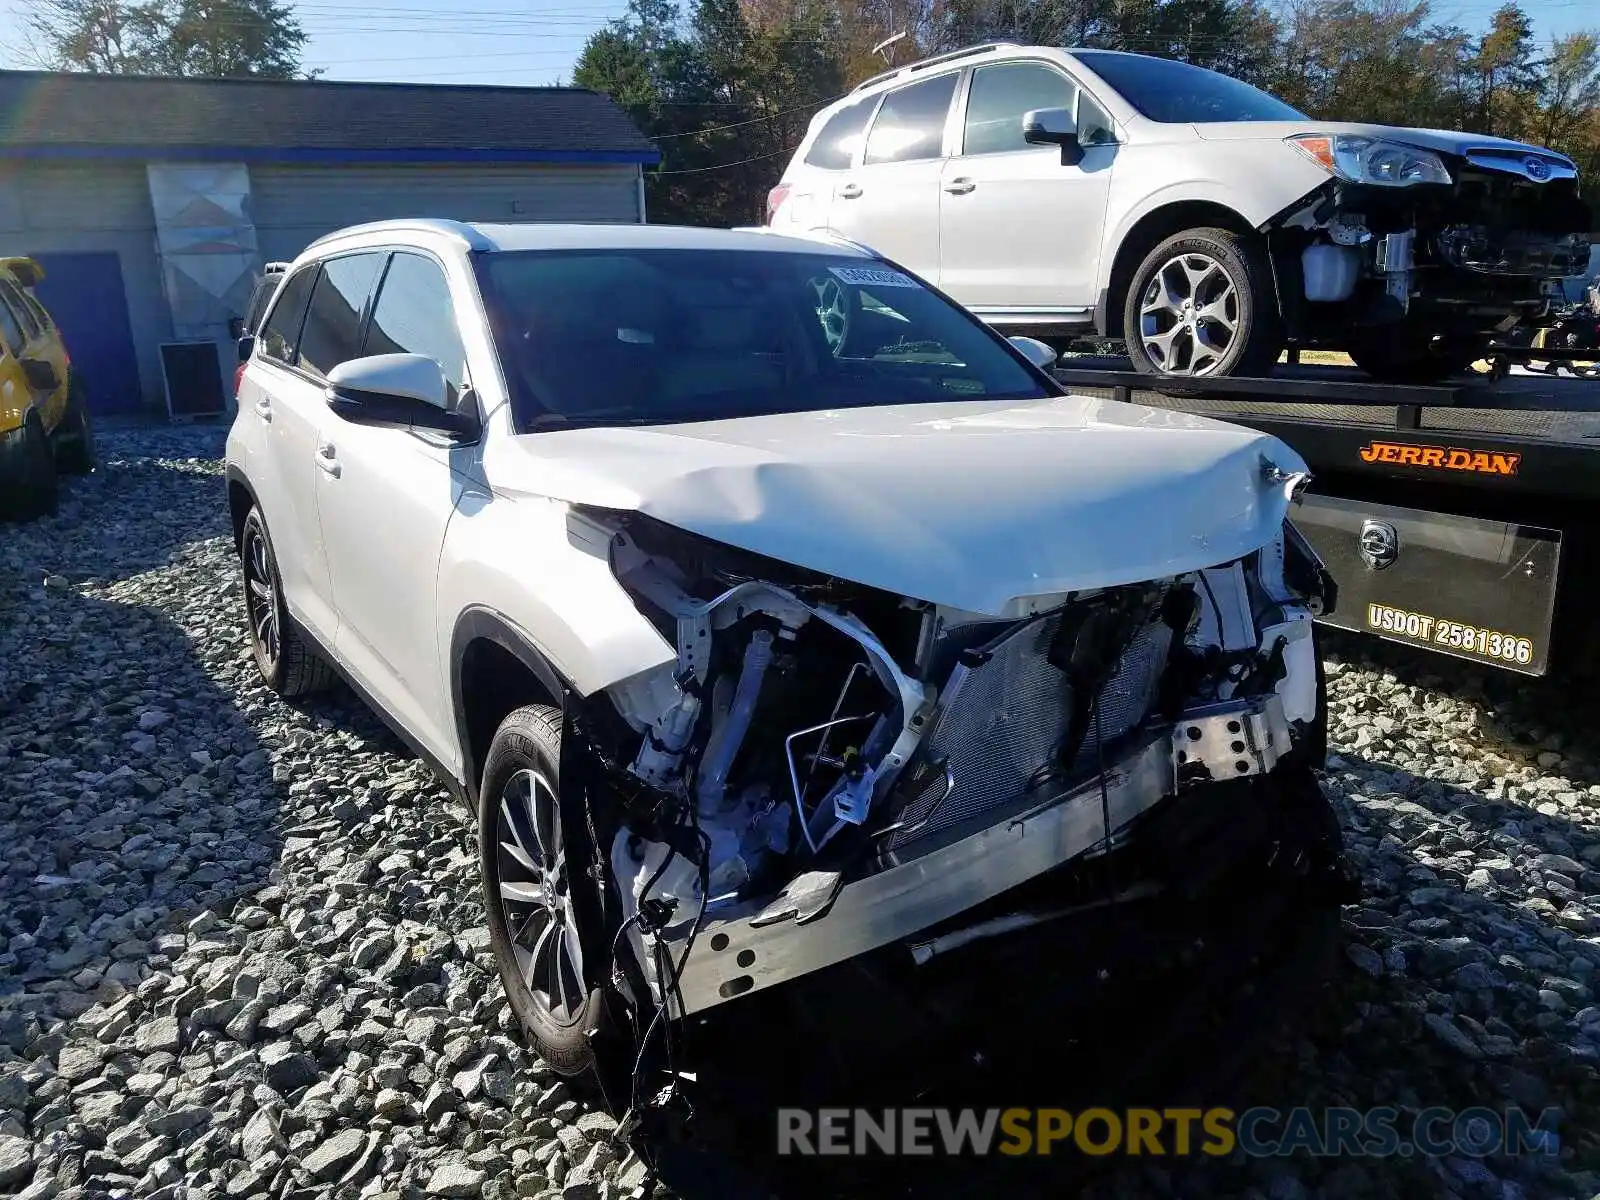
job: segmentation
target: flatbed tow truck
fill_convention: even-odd
[[[1073,392],[1232,421],[1275,435],[1299,452],[1315,476],[1294,515],[1295,524],[1320,555],[1338,587],[1336,605],[1318,619],[1329,625],[1429,649],[1528,676],[1564,675],[1600,664],[1600,378],[1583,365],[1597,353],[1492,346],[1487,371],[1445,386],[1410,386],[1374,382],[1354,368],[1301,366],[1293,355],[1268,378],[1166,379],[1132,372],[1127,359],[1066,355],[1054,372]],[[1527,370],[1529,361],[1547,365],[1545,374]]]

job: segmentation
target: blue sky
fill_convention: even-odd
[[[309,36],[305,65],[324,69],[328,79],[515,84],[547,84],[570,81],[573,65],[588,35],[622,13],[626,0],[457,0],[461,7],[454,10],[422,0],[305,0],[294,5]],[[1524,0],[1540,40],[1586,27],[1600,26],[1600,9],[1593,0]],[[26,60],[19,35],[28,0],[0,0],[0,67],[35,66]],[[1473,31],[1482,27],[1501,0],[1438,0],[1434,7],[1436,19],[1456,21]]]

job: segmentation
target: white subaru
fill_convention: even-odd
[[[1028,355],[921,282],[860,250],[758,233],[615,225],[476,226],[421,220],[355,227],[317,241],[289,267],[245,353],[226,479],[254,656],[266,684],[292,698],[342,675],[475,809],[492,945],[512,1008],[551,1065],[579,1076],[603,1058],[635,1068],[654,1030],[854,959],[923,964],[1038,921],[1017,890],[1047,880],[1099,887],[1086,865],[1114,860],[1130,887],[1151,871],[1162,829],[1225,821],[1227,853],[1334,872],[1339,834],[1312,776],[1325,734],[1312,614],[1332,600],[1330,580],[1286,519],[1306,467],[1277,439],[1202,418],[1068,395]]]
[[[1371,374],[1389,380],[1429,381],[1471,364],[1491,335],[1546,312],[1563,278],[1586,271],[1593,223],[1571,158],[1546,148],[1478,134],[1318,120],[1241,81],[1181,62],[1137,54],[994,43],[956,51],[883,73],[818,113],[769,200],[768,224],[783,233],[829,231],[873,247],[1006,331],[1059,339],[1089,331],[1124,340],[1137,370],[1194,377],[1269,371],[1286,341],[1344,348]]]

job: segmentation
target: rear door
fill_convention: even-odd
[[[867,132],[858,167],[840,174],[829,205],[829,228],[888,257],[935,283],[940,269],[939,186],[950,113],[960,73],[956,69],[885,93]]]
[[[279,292],[258,339],[256,356],[241,382],[238,419],[264,448],[265,469],[248,468],[272,538],[286,600],[295,615],[326,647],[335,645],[338,624],[318,505],[319,433],[327,412],[325,374],[336,363],[359,353],[361,329],[371,291],[385,258],[380,251],[336,256],[295,272]]]
[[[1089,320],[1096,298],[1098,255],[1117,145],[1108,119],[1095,101],[1058,67],[1042,61],[1017,61],[974,68],[968,85],[956,154],[942,165],[940,201],[940,287],[985,318],[1077,322]],[[1022,139],[1022,122],[1026,111],[1064,107],[1076,117],[1085,154],[1077,165],[1063,165],[1058,147],[1030,145]]]
[[[846,106],[828,118],[812,142],[800,164],[789,173],[785,181],[790,191],[781,204],[779,224],[783,228],[803,233],[828,228],[833,194],[844,172],[849,171],[859,155],[866,124],[877,105],[878,97],[873,96]]]

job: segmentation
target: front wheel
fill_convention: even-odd
[[[542,1059],[561,1075],[571,1078],[591,1073],[597,1063],[593,1041],[603,1003],[602,991],[591,984],[579,928],[581,905],[572,885],[580,856],[568,849],[582,841],[564,830],[558,792],[562,715],[552,707],[532,704],[509,713],[496,732],[487,753],[479,798],[478,833],[491,945],[509,1004]]]
[[[1276,361],[1283,339],[1267,253],[1258,241],[1220,228],[1198,228],[1179,233],[1154,246],[1134,272],[1124,304],[1123,327],[1127,349],[1136,371],[1151,375],[1193,377],[1266,374]]]

